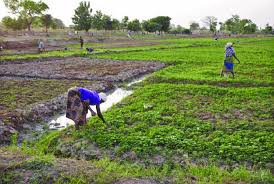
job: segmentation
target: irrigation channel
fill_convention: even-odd
[[[101,111],[104,112],[106,111],[114,105],[120,102],[126,97],[132,94],[133,92],[133,90],[118,87],[112,92],[107,95],[107,101],[101,104],[100,107]],[[74,125],[74,122],[71,120],[67,118],[65,114],[60,114],[62,115],[58,115],[51,119],[48,124],[50,130],[61,130],[68,127],[69,126]],[[126,85],[128,87],[130,87],[135,84],[138,83],[142,82],[147,76],[146,74],[145,76],[143,76],[133,80]],[[89,112],[88,110],[87,118],[90,118],[91,116],[90,110]],[[94,106],[90,107],[96,112],[96,108]]]

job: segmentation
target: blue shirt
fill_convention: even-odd
[[[91,91],[84,88],[79,88],[80,96],[80,97],[82,101],[89,100],[89,104],[92,105],[99,105],[100,103],[100,98],[97,92],[95,91]]]
[[[231,56],[235,55],[235,51],[233,47],[228,47],[227,49],[226,47],[225,54],[226,59],[228,57],[233,57]]]

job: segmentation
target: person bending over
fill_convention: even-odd
[[[100,104],[106,101],[107,97],[105,93],[99,93],[99,95],[96,91],[92,91],[85,88],[77,87],[73,87],[68,90],[68,97],[67,102],[66,117],[74,121],[75,123],[75,127],[78,131],[79,127],[79,126],[83,126],[87,123],[86,116],[89,110],[91,111],[91,115],[94,116],[97,114],[89,107],[95,105],[98,117],[105,123],[107,123],[106,122],[101,112],[100,108]]]

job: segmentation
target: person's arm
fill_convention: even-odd
[[[233,54],[234,57],[238,62],[240,65],[240,60],[237,58],[235,54]]]
[[[91,108],[89,104],[89,100],[85,100],[87,101],[84,101],[84,103],[88,108],[90,111],[92,116],[95,116],[96,115],[96,111],[95,113]]]
[[[98,116],[105,124],[107,122],[105,121],[100,109],[100,105],[96,105],[96,108]]]
[[[97,113],[93,111],[89,105],[88,104],[88,108],[90,111],[92,116],[95,116],[96,114]]]

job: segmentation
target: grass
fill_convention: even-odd
[[[230,89],[206,86],[163,84],[150,84],[138,90],[122,104],[114,108],[109,112],[105,114],[106,119],[108,122],[107,126],[103,125],[100,120],[92,120],[89,125],[80,131],[69,135],[73,139],[68,143],[61,140],[67,138],[67,134],[63,133],[58,144],[55,148],[62,147],[62,143],[72,145],[76,143],[80,139],[84,139],[95,143],[100,147],[113,151],[119,157],[130,151],[134,151],[140,159],[148,159],[148,163],[154,155],[161,155],[165,158],[169,158],[173,161],[177,157],[181,157],[185,154],[189,155],[192,159],[204,158],[229,164],[235,161],[240,163],[249,162],[256,164],[265,164],[273,161],[274,136],[271,110],[273,107],[273,100],[269,100],[273,94],[273,88],[245,88],[241,89],[233,88]],[[54,152],[59,153],[58,149]]]
[[[221,169],[214,165],[199,166],[195,165],[179,165],[181,164],[169,165],[165,164],[161,166],[144,166],[139,164],[129,163],[121,163],[105,158],[99,160],[87,161],[78,161],[79,165],[76,167],[80,170],[70,171],[72,174],[68,174],[69,169],[70,170],[76,169],[74,161],[55,158],[51,155],[41,155],[37,156],[32,148],[25,148],[21,149],[11,146],[0,150],[0,155],[9,153],[11,158],[16,153],[17,163],[10,163],[8,167],[0,174],[0,181],[6,183],[14,183],[14,181],[19,182],[23,180],[26,182],[35,183],[45,183],[49,181],[56,183],[89,183],[93,182],[98,183],[112,183],[118,180],[128,178],[134,178],[153,179],[157,181],[163,181],[175,183],[189,183],[193,182],[200,183],[236,183],[240,182],[249,183],[270,183],[274,181],[274,179],[270,172],[266,170],[260,169],[256,171],[250,171],[243,167],[236,168],[231,170],[225,169]],[[59,164],[63,164],[61,168]],[[31,172],[31,176],[27,174]]]

